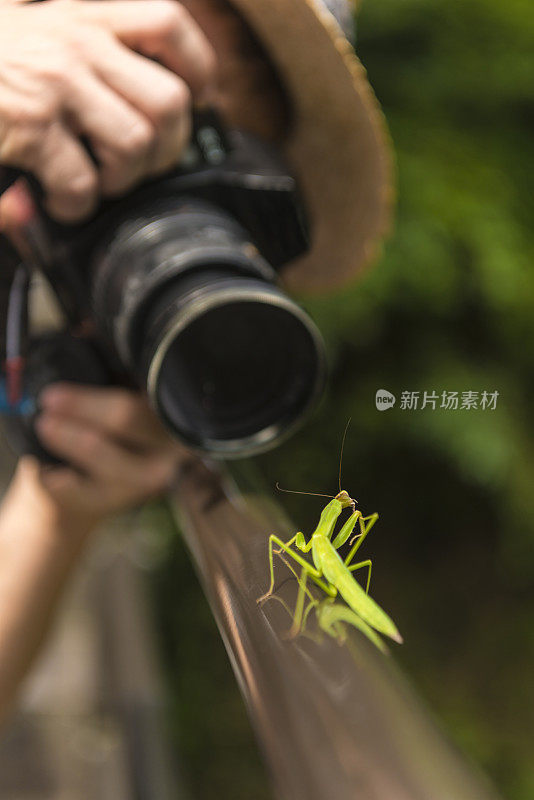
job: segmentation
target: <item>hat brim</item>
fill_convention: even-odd
[[[312,0],[230,0],[263,44],[280,76],[293,107],[293,123],[285,147],[286,156],[302,190],[311,223],[311,249],[307,255],[289,264],[281,274],[286,286],[293,291],[315,293],[345,285],[378,255],[381,240],[389,228],[393,196],[391,148],[384,117],[361,64],[333,16]]]

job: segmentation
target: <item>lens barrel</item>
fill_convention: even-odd
[[[229,214],[200,199],[165,199],[160,206],[116,226],[112,239],[101,247],[92,263],[94,313],[102,331],[147,392],[154,407],[174,435],[193,448],[224,458],[241,457],[269,449],[298,425],[320,397],[325,378],[325,354],[321,336],[309,316],[278,287],[276,273],[251,243],[249,234]]]

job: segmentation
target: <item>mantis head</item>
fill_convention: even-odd
[[[350,497],[350,496],[346,490],[342,490],[336,495],[335,499],[339,501],[343,508],[351,507],[353,512],[357,509],[355,508],[357,501]]]

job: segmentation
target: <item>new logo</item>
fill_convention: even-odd
[[[394,395],[388,391],[384,389],[380,389],[376,391],[375,400],[376,408],[381,411],[386,410],[391,408],[395,405],[396,399]]]

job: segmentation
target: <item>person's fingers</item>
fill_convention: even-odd
[[[149,457],[137,455],[89,426],[79,422],[45,412],[37,419],[36,428],[39,438],[51,452],[85,473],[89,479],[100,487],[102,494],[101,505],[115,505],[119,506],[134,500],[142,500],[162,491],[168,484],[175,468],[176,461],[168,454]]]
[[[28,9],[25,4],[6,3],[0,30],[4,59],[0,87],[0,162],[33,172],[46,191],[48,212],[62,222],[78,221],[92,212],[99,194],[120,194],[145,175],[161,172],[177,161],[190,133],[189,88],[197,102],[215,81],[215,53],[201,29],[179,2],[170,0],[57,0]],[[94,164],[81,138],[89,139],[100,167]]]
[[[95,480],[114,480],[117,484],[123,481],[137,485],[138,472],[142,459],[112,441],[100,432],[78,421],[43,412],[37,420],[36,427],[39,438],[52,453],[78,468]],[[126,452],[128,457],[124,458]]]
[[[73,384],[54,384],[46,388],[41,394],[39,400],[44,411],[73,418],[135,447],[144,447],[151,448],[172,446],[170,437],[148,405],[147,401],[137,393],[118,388],[105,388],[85,386]]]
[[[117,0],[111,3],[106,0],[95,0],[83,3],[77,2],[80,10],[87,21],[103,25],[112,31],[127,46],[159,61],[185,80],[197,101],[206,101],[215,81],[215,56],[212,46],[200,28],[183,6],[175,0]]]
[[[173,167],[178,162],[186,145],[190,138],[191,126],[190,108],[191,98],[190,90],[184,80],[160,65],[133,52],[119,42],[108,42],[108,46],[102,46],[99,50],[93,66],[97,74],[117,93],[146,115],[155,128],[155,143],[148,170],[153,175]]]
[[[101,478],[105,475],[111,475],[115,460],[112,444],[106,440],[104,436],[96,431],[78,422],[47,413],[42,413],[36,421],[35,425],[37,434],[43,445],[56,456],[64,460],[93,477]]]
[[[112,513],[157,496],[166,490],[170,485],[175,471],[168,462],[159,466],[159,479],[147,482],[146,474],[141,485],[123,481],[99,481],[78,473],[69,467],[60,467],[41,471],[40,478],[41,485],[53,498],[63,510],[73,512],[77,517],[82,513],[84,524],[90,526]]]
[[[66,101],[66,108],[71,116],[71,121],[77,133],[83,134],[90,142],[98,163],[101,191],[105,194],[120,194],[133,186],[146,172],[149,157],[156,139],[154,127],[149,120],[87,69],[74,76]]]
[[[84,148],[64,126],[60,121],[50,126],[36,148],[34,136],[32,136],[31,155],[27,163],[21,158],[19,165],[33,172],[41,183],[46,194],[46,204],[51,215],[62,221],[69,222],[81,219],[92,211],[96,203],[98,188],[98,179],[96,170]]]

